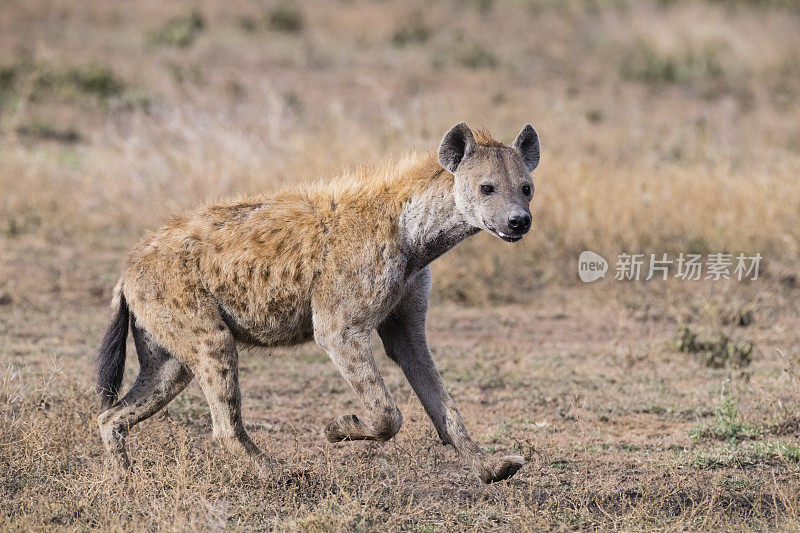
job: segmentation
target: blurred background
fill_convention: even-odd
[[[176,530],[265,529],[325,531],[592,530],[797,530],[800,513],[800,2],[794,0],[435,0],[183,1],[5,0],[0,3],[0,529]],[[279,462],[267,483],[212,444],[210,415],[198,384],[192,383],[169,407],[136,428],[128,439],[137,473],[126,486],[112,481],[97,433],[93,357],[109,317],[108,304],[127,248],[170,217],[204,202],[332,177],[363,165],[377,165],[410,150],[435,150],[446,129],[463,120],[510,144],[526,122],[538,129],[543,149],[535,180],[533,232],[515,246],[480,233],[434,263],[434,301],[427,324],[434,357],[475,441],[489,453],[525,455],[530,463],[508,483],[484,487],[439,439],[404,377],[373,340],[377,363],[405,418],[403,430],[388,444],[327,444],[319,432],[335,415],[361,411],[361,402],[314,343],[241,355],[244,418],[251,436]],[[762,254],[756,281],[614,281],[615,258],[622,253]],[[578,280],[578,255],[588,249],[610,262],[606,279],[586,285]],[[138,374],[131,344],[124,389]],[[281,464],[307,472],[287,479]]]
[[[537,127],[543,146],[542,164],[535,174],[534,231],[523,243],[513,247],[481,234],[436,264],[436,297],[473,304],[522,300],[543,284],[577,282],[576,256],[586,248],[614,258],[620,252],[761,252],[766,272],[796,272],[800,248],[800,10],[794,1],[454,0],[419,2],[343,0],[298,2],[244,1],[163,2],[47,1],[4,2],[0,19],[0,225],[6,256],[20,243],[56,245],[71,257],[123,250],[169,216],[211,198],[273,190],[281,185],[331,177],[361,164],[375,164],[410,149],[435,149],[447,128],[463,120],[510,143],[526,122]]]

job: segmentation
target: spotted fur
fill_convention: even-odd
[[[98,382],[105,410],[99,416],[100,433],[111,456],[123,467],[130,467],[124,441],[131,427],[164,407],[196,376],[210,406],[214,436],[232,450],[259,461],[264,458],[245,430],[241,415],[237,343],[261,346],[293,345],[313,339],[323,348],[362,401],[367,416],[342,415],[330,422],[324,431],[327,440],[389,440],[400,429],[403,417],[385,387],[370,350],[370,332],[378,330],[388,356],[401,367],[432,420],[443,442],[453,445],[486,483],[512,476],[525,460],[515,456],[496,458],[486,455],[470,438],[451,396],[447,393],[427,347],[425,321],[430,291],[429,263],[466,238],[488,227],[480,221],[500,220],[509,209],[526,209],[531,195],[521,193],[520,185],[530,183],[531,153],[520,149],[519,139],[509,148],[481,131],[474,136],[463,122],[446,134],[438,153],[413,154],[375,171],[366,168],[329,183],[284,190],[273,195],[208,205],[169,221],[163,228],[141,240],[129,253],[111,305],[118,311],[100,350]],[[124,366],[124,345],[130,316],[141,371],[134,385],[121,400],[115,401]],[[480,197],[480,184],[490,178],[498,195]],[[538,164],[538,138],[534,141]]]

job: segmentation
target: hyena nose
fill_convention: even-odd
[[[527,212],[522,214],[514,214],[509,217],[508,221],[508,225],[511,230],[517,233],[523,233],[529,230],[531,223],[531,216]]]

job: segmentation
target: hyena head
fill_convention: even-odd
[[[479,132],[477,141],[466,123],[460,123],[446,133],[441,143],[438,154],[440,164],[455,176],[455,200],[457,208],[474,227],[486,230],[508,242],[519,241],[530,228],[532,219],[529,206],[534,190],[530,173],[537,167],[540,157],[540,147],[537,134],[531,125],[526,125],[511,146],[504,145]]]

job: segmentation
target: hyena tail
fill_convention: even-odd
[[[101,398],[101,407],[104,411],[111,407],[117,400],[119,389],[121,385],[125,368],[126,352],[126,340],[129,328],[130,312],[121,289],[121,283],[115,289],[115,296],[112,308],[117,307],[116,315],[112,320],[104,336],[96,358],[97,368],[97,390]]]

